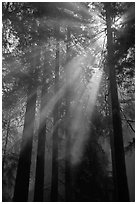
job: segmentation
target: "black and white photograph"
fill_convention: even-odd
[[[135,202],[135,2],[71,2],[67,1],[61,2],[43,2],[12,1],[8,2],[1,2],[2,10],[2,99],[2,158],[1,162],[2,176],[2,202]]]

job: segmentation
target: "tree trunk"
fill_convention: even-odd
[[[46,118],[43,117],[42,113],[44,108],[46,104],[45,97],[46,92],[47,94],[47,85],[46,80],[44,75],[43,78],[43,83],[41,96],[41,100],[40,117],[40,122],[39,126],[38,141],[37,157],[36,168],[35,186],[34,197],[34,201],[37,202],[43,202],[44,190],[44,172],[45,154],[45,150],[46,132]]]
[[[28,94],[27,100],[25,117],[23,134],[22,139],[21,149],[19,157],[17,172],[16,177],[14,193],[13,202],[27,202],[28,198],[29,181],[30,173],[31,158],[32,146],[33,137],[34,129],[35,112],[36,102],[36,98],[37,96],[36,91],[32,83],[29,87],[27,96]]]
[[[67,85],[66,96],[66,128],[65,132],[66,138],[66,146],[65,151],[66,149],[65,167],[65,196],[66,202],[71,201],[71,154],[70,150],[71,146],[71,141],[69,128],[70,114],[70,76],[71,78],[70,74],[70,70],[66,70],[66,81]],[[69,48],[70,36],[70,30],[68,27],[67,34],[67,41],[68,39],[67,46],[67,64],[69,60],[69,54],[70,46]]]
[[[52,152],[52,175],[51,192],[51,202],[55,202],[58,201],[58,124],[57,124],[59,117],[58,109],[59,107],[59,102],[57,102],[54,108],[54,126],[53,135]],[[59,88],[59,43],[57,40],[56,49],[56,58],[55,75],[55,93],[56,95]],[[60,28],[56,28],[56,33],[57,35],[59,31],[58,29]]]
[[[117,87],[116,81],[115,66],[113,63],[113,42],[111,24],[112,23],[111,18],[111,7],[110,3],[106,3],[105,5],[106,11],[107,34],[107,39],[108,59],[108,66],[109,70],[110,86],[111,95],[112,111],[113,131],[113,138],[111,138],[113,147],[112,155],[113,159],[115,162],[115,166],[113,170],[115,171],[114,176],[115,174],[114,180],[116,191],[116,201],[121,202],[119,201],[124,202],[129,201],[129,195],[128,188],[126,171],[125,160],[124,149],[123,140],[122,127],[120,114],[120,110],[118,98]]]
[[[10,125],[10,119],[8,119],[7,128],[6,135],[6,139],[4,147],[4,150],[2,164],[2,173],[4,173],[4,168],[6,156],[7,147],[9,135]]]

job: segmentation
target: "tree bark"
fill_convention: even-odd
[[[29,86],[27,96],[27,100],[25,117],[23,134],[22,139],[21,149],[19,157],[17,172],[16,177],[14,193],[13,202],[27,202],[28,198],[29,182],[30,173],[31,157],[32,149],[32,145],[34,130],[35,111],[36,103],[36,99],[37,95],[33,84],[32,82]]]
[[[54,126],[53,135],[52,152],[52,175],[51,192],[51,202],[57,202],[58,200],[58,124],[57,124],[59,117],[59,100],[55,105],[53,115],[54,113]],[[55,93],[56,95],[59,88],[59,43],[57,40],[56,45],[56,58],[55,75]],[[59,28],[56,28],[56,33],[58,37]]]
[[[41,96],[41,100],[40,117],[39,131],[38,136],[38,144],[37,155],[36,170],[35,183],[34,200],[36,202],[43,202],[44,194],[44,173],[45,155],[45,151],[46,133],[46,118],[44,118],[42,113],[44,108],[46,104],[45,97],[46,92],[47,94],[47,85],[46,80],[44,75],[43,77],[43,83]]]
[[[66,149],[65,167],[65,197],[66,202],[71,201],[71,148],[71,140],[69,128],[70,114],[70,76],[70,70],[66,70],[66,81],[67,85],[66,96],[66,128],[65,132],[66,138],[66,146],[65,151]],[[68,26],[67,35],[67,52],[67,64],[69,60],[69,59],[70,41],[70,30]]]
[[[107,58],[108,64],[110,83],[111,98],[112,110],[113,132],[113,138],[111,138],[112,142],[112,150],[113,148],[112,155],[113,159],[115,162],[113,171],[114,170],[115,171],[114,175],[114,180],[116,192],[116,201],[120,202],[125,202],[129,201],[129,194],[127,181],[126,168],[125,163],[124,146],[123,141],[122,126],[120,114],[120,109],[119,105],[117,88],[116,79],[115,66],[113,63],[113,41],[111,25],[112,24],[111,17],[111,7],[110,3],[105,3],[106,14],[107,32],[107,42],[108,60]]]
[[[6,156],[7,146],[9,137],[10,125],[10,119],[8,119],[7,126],[6,135],[6,139],[4,147],[4,150],[2,164],[2,173],[4,173],[4,168]]]

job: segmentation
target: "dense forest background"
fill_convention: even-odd
[[[113,120],[117,110],[113,110],[113,102],[114,94],[111,87],[113,75],[116,77],[118,99],[121,122],[116,121],[116,126],[122,125],[122,136],[124,153],[126,166],[126,171],[130,202],[135,200],[135,104],[135,4],[131,2],[113,2],[109,3],[91,2],[2,2],[2,9],[2,201],[68,201],[87,202],[118,201],[125,198],[119,195],[119,185],[116,181],[121,167],[118,168],[115,152],[121,156],[120,144],[116,139]],[[109,74],[113,67],[116,74]]]

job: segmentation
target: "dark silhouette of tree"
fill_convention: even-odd
[[[113,130],[113,136],[112,134],[113,139],[112,146],[113,146],[112,157],[114,157],[115,162],[113,166],[114,176],[116,199],[116,201],[129,201],[129,196],[127,180],[125,162],[124,148],[123,141],[122,127],[120,114],[120,110],[118,98],[117,88],[116,79],[115,68],[113,62],[112,64],[113,54],[113,46],[112,41],[113,43],[112,35],[112,31],[111,27],[112,23],[111,16],[111,5],[108,3],[105,4],[106,12],[107,32],[107,45],[108,57],[107,55],[109,73],[110,81],[111,101],[112,105],[112,110]]]
[[[6,133],[6,137],[5,142],[3,155],[2,164],[2,172],[4,172],[4,168],[6,156],[7,146],[9,137],[10,127],[10,120],[9,118],[7,122]]]
[[[69,2],[47,2],[43,3],[35,2],[5,2],[2,4],[3,12],[3,84],[3,149],[4,157],[3,168],[3,201],[11,201],[13,196],[13,201],[28,201],[28,194],[34,193],[34,199],[31,195],[29,199],[42,202],[45,199],[56,202],[59,201],[100,201],[129,201],[126,177],[126,170],[124,160],[124,154],[134,150],[135,142],[134,135],[126,140],[125,125],[134,133],[134,112],[135,44],[135,33],[134,4],[125,2],[102,3],[98,2],[91,3]],[[98,68],[102,73],[102,77],[99,83],[100,88],[97,92],[96,101],[92,108],[87,113],[90,95],[88,88],[94,84],[94,74],[98,72]],[[76,156],[82,153],[78,163],[73,164],[75,142],[79,142],[77,147],[82,140],[82,148],[80,147]],[[114,21],[119,16],[124,16],[122,25],[116,25]],[[107,30],[107,46],[104,41],[103,51],[100,44],[103,40],[101,36],[106,36]],[[8,118],[10,112],[11,123],[8,128]],[[38,135],[38,139],[33,138],[34,133]],[[22,134],[22,140],[20,154],[19,149]],[[38,142],[38,148],[36,153],[36,146]],[[93,87],[93,93],[97,88]],[[37,124],[34,128],[34,120]],[[110,147],[112,150],[112,156],[110,153]],[[17,175],[15,180],[16,170],[17,166]],[[122,136],[122,125],[124,130]],[[35,160],[36,162],[36,173],[35,170]],[[108,166],[109,162],[113,167]],[[115,196],[113,195],[115,186]],[[38,90],[40,90],[40,96]]]
[[[47,117],[43,116],[43,112],[46,104],[46,97],[45,97],[47,93],[47,87],[48,85],[46,81],[46,63],[44,63],[43,71],[43,75],[41,96],[41,100],[40,115],[40,120],[38,134],[38,146],[37,153],[36,170],[35,183],[34,200],[35,201],[43,202],[44,186],[44,176],[45,158],[45,154],[46,130],[46,118]]]
[[[51,190],[51,202],[57,202],[58,200],[58,131],[59,123],[58,125],[59,115],[59,101],[56,102],[53,113],[54,119],[53,134],[52,151],[52,173]],[[59,42],[57,38],[56,43],[56,57],[55,64],[56,62],[55,69],[55,82],[54,87],[55,93],[56,95],[59,89]],[[61,28],[57,27],[56,26],[55,31],[55,32],[58,37],[59,29]]]
[[[15,186],[13,201],[27,201],[28,197],[29,182],[30,170],[31,161],[32,143],[34,131],[34,127],[35,113],[36,102],[37,94],[34,80],[30,84],[28,88],[27,99],[26,106],[26,110],[24,122],[24,128],[23,132],[21,148],[18,164],[16,179]]]
[[[70,74],[70,70],[66,69],[66,82],[67,86],[66,97],[66,125],[65,129],[66,145],[65,149],[66,153],[65,162],[65,196],[66,202],[70,201],[71,199],[71,167],[71,134],[69,129],[70,121],[70,103],[71,89],[70,82],[71,78]],[[70,56],[70,36],[71,34],[69,26],[67,29],[67,42],[66,59],[68,63]]]

